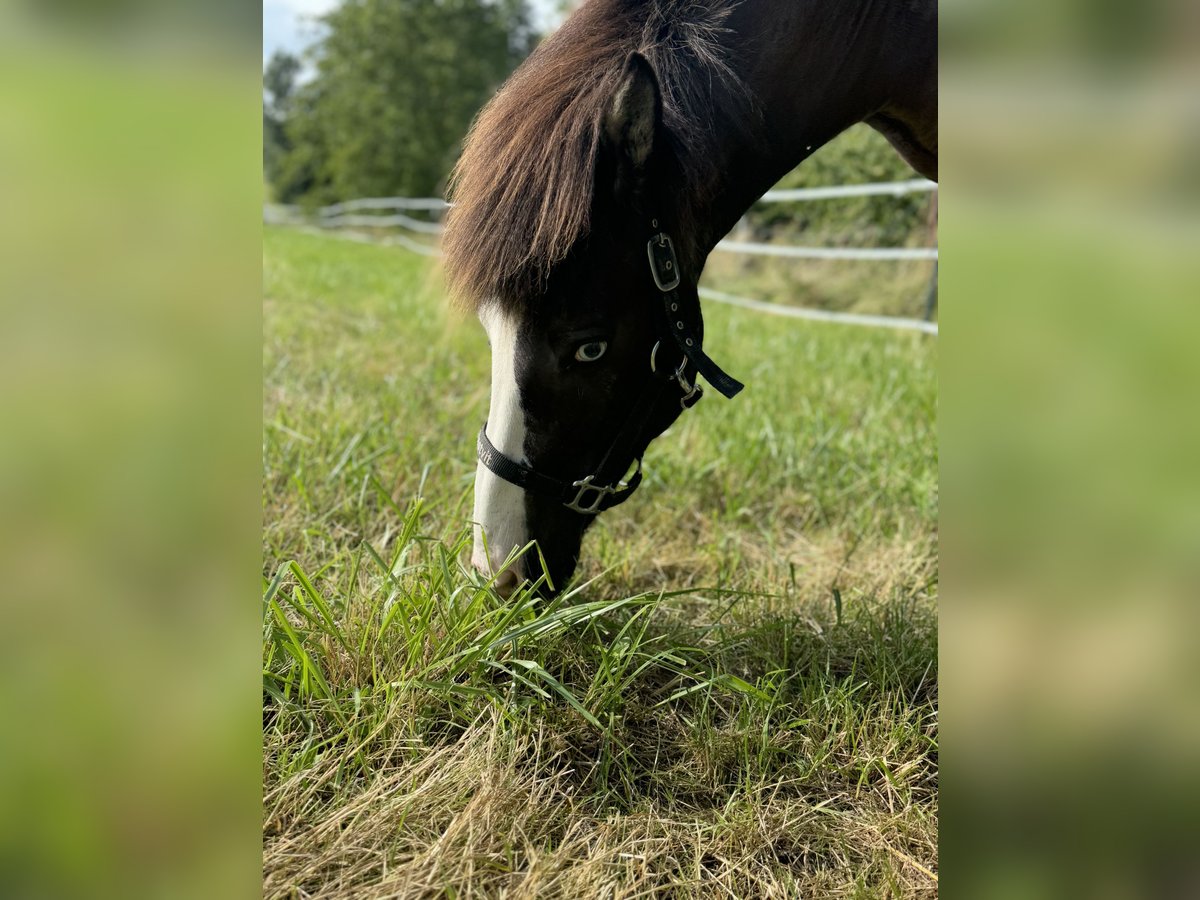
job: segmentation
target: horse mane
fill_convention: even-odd
[[[668,142],[688,186],[712,184],[717,158],[712,149],[717,121],[748,129],[752,106],[743,84],[730,66],[728,48],[721,43],[725,21],[739,0],[589,0],[560,29],[539,46],[476,117],[449,183],[453,201],[442,242],[451,294],[473,307],[493,300],[511,308],[533,301],[552,269],[590,229],[601,118],[610,105],[629,54],[638,50],[649,60],[659,79]]]

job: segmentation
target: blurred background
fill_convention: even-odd
[[[106,3],[9,3],[0,10],[0,372],[0,539],[5,620],[0,637],[0,880],[14,896],[229,896],[259,892],[259,685],[255,662],[259,609],[245,600],[260,572],[259,230],[264,199],[310,206],[381,191],[436,196],[470,114],[560,13],[556,8],[428,0],[428,30],[396,36],[407,49],[388,85],[447,85],[444,102],[405,106],[404,173],[387,170],[365,141],[382,109],[359,71],[333,71],[341,21],[355,48],[385,34],[394,2],[288,8],[328,20],[291,19],[271,45],[253,7],[126,0]],[[1176,0],[1089,4],[949,0],[942,4],[942,209],[950,304],[942,352],[942,675],[946,747],[942,873],[954,894],[985,897],[1194,896],[1199,889],[1200,767],[1197,619],[1200,615],[1199,202],[1200,83],[1197,6]],[[746,225],[758,238],[928,247],[931,210],[924,194],[872,210],[806,204],[800,219],[752,213]],[[914,314],[930,267],[867,290],[853,273],[820,278],[728,259],[747,292],[835,308]],[[907,179],[871,135],[853,131],[793,176],[792,185]],[[263,7],[264,28],[280,7]]]
[[[942,511],[941,687],[945,713],[944,878],[968,896],[1196,896],[1200,883],[1196,853],[1200,807],[1200,660],[1193,640],[1200,608],[1200,419],[1198,410],[1200,310],[1200,181],[1200,19],[1196,5],[1168,0],[1137,4],[1063,4],[963,2],[942,3],[943,281],[954,301],[944,315],[940,413]]]
[[[383,0],[338,5],[330,0],[271,0],[264,8],[264,179],[274,212],[301,213],[325,227],[341,227],[344,221],[376,238],[385,237],[368,216],[389,211],[379,206],[330,206],[372,198],[441,198],[472,118],[507,75],[576,4],[551,0],[463,0],[453,3]],[[932,316],[936,273],[931,259],[785,259],[741,252],[721,252],[709,258],[705,285],[741,295],[808,308],[913,317]],[[736,242],[846,249],[929,248],[936,244],[936,193],[925,186],[903,192],[755,204],[731,235]],[[919,180],[878,132],[859,124],[825,147],[778,183],[781,190]],[[376,222],[398,222],[397,216],[376,215]]]

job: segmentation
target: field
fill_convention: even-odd
[[[649,449],[646,484],[631,502],[604,515],[585,540],[581,569],[568,593],[550,604],[520,593],[503,602],[466,566],[476,432],[487,411],[489,359],[482,329],[446,308],[435,263],[403,251],[269,228],[264,236],[264,895],[268,897],[917,897],[937,894],[937,340],[923,335],[786,320],[708,304],[706,348],[749,388],[733,402],[712,393]]]

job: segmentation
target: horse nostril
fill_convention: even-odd
[[[471,562],[475,569],[485,577],[492,577],[492,586],[502,597],[507,597],[515,590],[521,579],[520,568],[520,561],[516,560],[493,577],[492,565],[483,552],[478,552],[472,555]]]
[[[514,567],[510,566],[495,576],[493,586],[497,593],[506,598],[514,592],[520,579]]]

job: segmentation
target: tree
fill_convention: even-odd
[[[289,106],[285,135],[288,148],[273,177],[278,197],[286,202],[299,197],[314,202],[383,195],[427,195],[441,192],[473,115],[533,46],[526,0],[348,0],[323,18],[328,31],[312,52],[317,77],[293,92],[280,95]]]
[[[301,67],[300,60],[285,51],[276,51],[267,64],[263,78],[265,99],[264,107],[277,117],[286,116],[289,101],[295,87],[295,82]]]
[[[263,142],[264,170],[268,181],[275,183],[278,179],[281,163],[291,148],[286,129],[296,79],[301,67],[300,60],[289,53],[278,51],[272,55],[265,69],[263,79],[264,94],[263,105]]]

